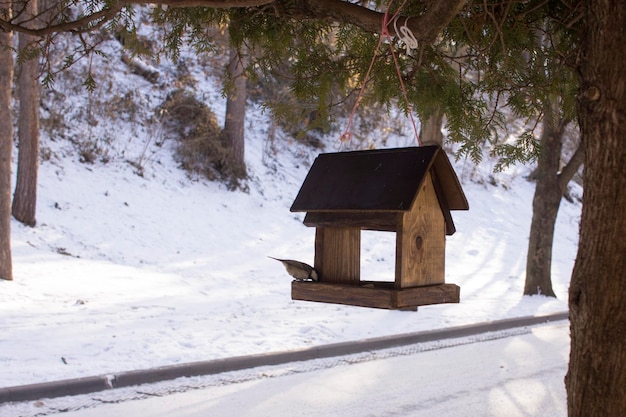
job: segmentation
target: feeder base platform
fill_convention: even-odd
[[[417,306],[447,303],[459,303],[460,297],[460,287],[454,284],[443,284],[397,289],[393,287],[393,283],[379,282],[369,282],[363,281],[356,285],[341,284],[307,281],[292,281],[292,300],[298,300],[331,303],[383,309],[417,310]]]

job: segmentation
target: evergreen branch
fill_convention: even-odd
[[[296,7],[304,13],[294,17],[349,23],[359,27],[367,32],[380,34],[383,20],[385,14],[354,3],[340,0],[305,0],[296,3]],[[418,16],[399,16],[398,19],[406,22],[407,27],[411,30],[418,41],[427,44],[432,44],[440,33],[459,12],[467,0],[424,0],[425,12]],[[388,30],[398,36],[392,26]],[[279,2],[287,6],[290,2]]]
[[[93,29],[93,22],[103,22],[113,19],[124,7],[135,4],[147,4],[160,5],[176,8],[205,7],[218,9],[245,8],[273,5],[272,13],[280,12],[281,17],[288,19],[311,19],[352,24],[370,33],[380,33],[385,14],[358,4],[342,0],[303,0],[295,2],[287,0],[129,0],[106,3],[103,9],[75,20],[54,24],[49,21],[39,28],[30,28],[20,24],[12,23],[12,20],[0,19],[0,29],[4,31],[12,31],[24,33],[35,36],[44,36],[59,32],[89,31]],[[439,34],[458,13],[467,0],[423,0],[427,10],[419,16],[402,16],[398,18],[406,20],[407,27],[414,33],[417,40],[421,42],[430,44],[434,42]],[[394,28],[389,28],[392,33]]]
[[[489,117],[482,130],[485,137],[487,137],[489,129],[494,125],[497,116],[499,112],[499,104],[502,93],[499,89],[496,93],[495,103],[494,104],[493,109]]]
[[[140,0],[132,1],[132,0],[127,3],[138,4],[157,4],[165,6],[178,8],[197,7],[206,7],[220,9],[239,8],[256,7],[270,4],[275,2],[275,0]]]
[[[118,2],[109,7],[88,15],[83,16],[75,20],[56,24],[52,24],[48,21],[44,26],[37,28],[30,28],[22,24],[10,23],[12,22],[0,18],[0,29],[8,32],[12,31],[38,37],[42,37],[60,32],[79,32],[84,33],[96,29],[106,22],[114,18],[126,5],[124,2]]]
[[[334,22],[350,23],[370,33],[380,33],[385,13],[370,9],[362,5],[343,0],[301,0],[296,2],[285,0],[129,0],[128,4],[158,4],[173,7],[192,7],[229,8],[254,7],[272,4],[275,10],[279,11],[281,17],[295,19],[313,19]],[[406,20],[407,27],[414,33],[417,40],[426,43],[433,43],[441,31],[457,14],[467,0],[424,0],[423,2],[426,7],[426,12],[418,16],[399,16],[399,20]],[[394,28],[389,28],[392,33]]]
[[[490,45],[486,48],[490,50],[493,45],[499,38],[501,45],[502,53],[505,53],[506,49],[505,41],[503,37],[502,30],[502,22],[499,21],[493,12],[488,6],[487,1],[483,0],[483,6],[486,14],[489,19],[493,21],[493,24],[495,29],[495,33]],[[507,12],[510,6],[510,2],[506,3]],[[505,13],[502,16],[506,17],[508,13]]]

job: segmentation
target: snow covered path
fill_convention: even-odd
[[[484,416],[529,417],[567,416],[564,382],[569,351],[569,322],[564,322],[534,327],[530,332],[509,337],[395,356],[377,360],[346,362],[339,366],[281,373],[275,369],[257,378],[245,379],[239,383],[218,384],[210,387],[132,401],[126,401],[62,413],[64,417],[116,417],[120,415],[148,417],[174,416],[179,417],[233,416],[242,417],[324,416],[335,415],[346,417],[385,416],[421,417]]]

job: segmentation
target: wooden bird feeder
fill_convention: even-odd
[[[449,210],[468,210],[469,206],[457,177],[444,151],[438,146],[418,147],[320,154],[314,162],[291,208],[291,212],[305,212],[304,225],[316,228],[314,266],[320,276],[319,281],[292,281],[292,299],[379,308],[416,310],[417,306],[444,303],[459,303],[460,289],[456,284],[445,284],[445,238],[456,230]],[[379,281],[362,281],[360,275],[360,250],[361,230],[388,231],[396,233],[395,278],[393,282]]]

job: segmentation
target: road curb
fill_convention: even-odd
[[[312,360],[353,354],[439,340],[472,336],[488,332],[493,332],[569,319],[567,311],[538,316],[528,316],[434,330],[379,337],[347,342],[336,343],[295,350],[241,356],[166,366],[148,369],[129,371],[116,374],[79,378],[0,388],[0,403],[29,401],[47,398],[85,394],[112,389],[171,380],[176,378],[209,375],[258,367],[277,365],[292,362]]]

